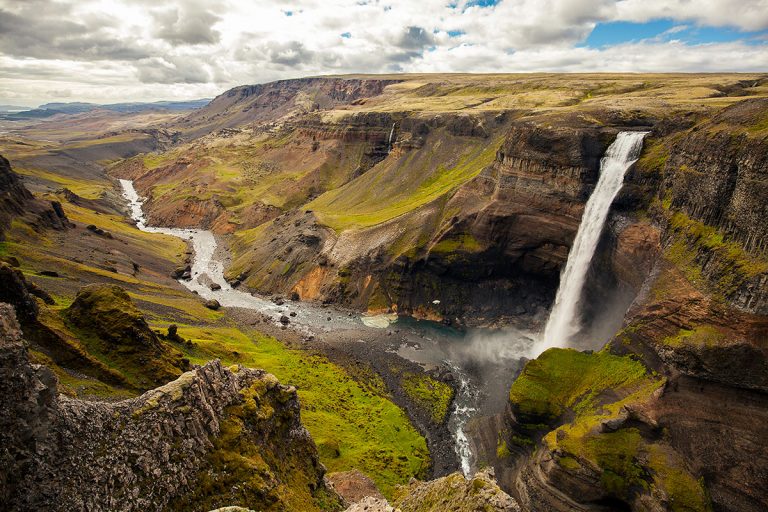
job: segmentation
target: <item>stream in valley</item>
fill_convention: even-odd
[[[448,421],[460,467],[465,475],[471,475],[476,468],[465,430],[468,421],[474,417],[496,414],[504,410],[510,385],[524,362],[524,357],[529,357],[534,340],[533,334],[521,330],[509,329],[493,331],[484,329],[456,330],[437,323],[390,315],[366,317],[329,307],[322,307],[306,302],[292,302],[280,305],[270,300],[233,288],[224,277],[224,264],[217,251],[217,240],[213,233],[207,230],[148,226],[142,208],[143,202],[130,180],[120,180],[124,196],[129,204],[131,216],[140,230],[174,236],[189,242],[193,250],[190,280],[179,280],[181,284],[205,299],[216,299],[222,306],[255,310],[269,317],[276,325],[280,325],[280,317],[289,311],[296,312],[296,316],[291,318],[289,327],[305,335],[313,335],[344,331],[358,333],[361,338],[367,333],[378,343],[384,344],[384,349],[427,368],[442,367],[449,369],[454,380],[455,396]],[[222,287],[216,291],[210,288],[212,282]]]

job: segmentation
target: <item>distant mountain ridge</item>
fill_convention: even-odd
[[[52,117],[57,114],[72,114],[88,112],[95,110],[106,110],[124,113],[135,113],[152,110],[163,110],[178,111],[198,109],[208,104],[212,100],[209,98],[184,101],[160,101],[147,103],[137,102],[131,102],[108,104],[100,104],[81,102],[71,102],[65,103],[57,102],[47,103],[33,109],[0,114],[4,119],[28,119]]]

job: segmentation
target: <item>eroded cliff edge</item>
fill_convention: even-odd
[[[275,377],[263,371],[237,367],[225,368],[215,360],[137,398],[115,402],[90,402],[58,395],[56,377],[44,366],[31,364],[12,306],[0,303],[0,364],[3,406],[0,412],[0,437],[2,468],[0,475],[0,496],[8,510],[161,510],[210,509],[226,505],[258,506],[264,510],[313,510],[338,507],[338,497],[326,487],[315,445],[300,421],[299,404],[295,389],[278,383]]]

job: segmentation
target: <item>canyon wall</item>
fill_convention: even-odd
[[[597,354],[553,349],[528,364],[511,389],[508,411],[498,418],[487,418],[475,425],[474,441],[484,461],[496,467],[502,486],[532,510],[702,510],[759,511],[767,506],[764,474],[768,453],[760,440],[768,436],[765,417],[768,368],[768,319],[764,313],[768,259],[765,252],[765,223],[758,221],[768,203],[767,138],[754,124],[766,110],[765,100],[751,100],[687,123],[660,123],[648,138],[642,158],[628,176],[626,189],[618,201],[593,269],[612,271],[617,283],[639,290],[617,335]],[[593,284],[590,294],[600,289]]]

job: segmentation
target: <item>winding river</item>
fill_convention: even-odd
[[[393,316],[363,317],[305,303],[292,302],[289,309],[301,312],[291,319],[291,328],[308,335],[344,329],[365,330],[397,327],[398,338],[392,351],[404,358],[424,366],[447,366],[454,377],[456,393],[448,421],[448,425],[455,442],[454,447],[464,474],[469,476],[477,469],[466,432],[467,423],[475,416],[493,414],[503,411],[515,371],[521,364],[522,358],[529,356],[534,338],[530,333],[512,329],[497,331],[478,329],[459,331],[438,324]],[[224,263],[217,259],[217,239],[209,230],[148,226],[143,211],[143,201],[135,189],[132,181],[120,179],[122,192],[129,205],[131,216],[139,230],[175,236],[189,242],[193,250],[190,280],[179,280],[181,284],[205,299],[215,299],[223,306],[255,310],[270,317],[277,325],[288,307],[234,288],[224,279]],[[210,283],[217,283],[221,289],[211,290]]]

